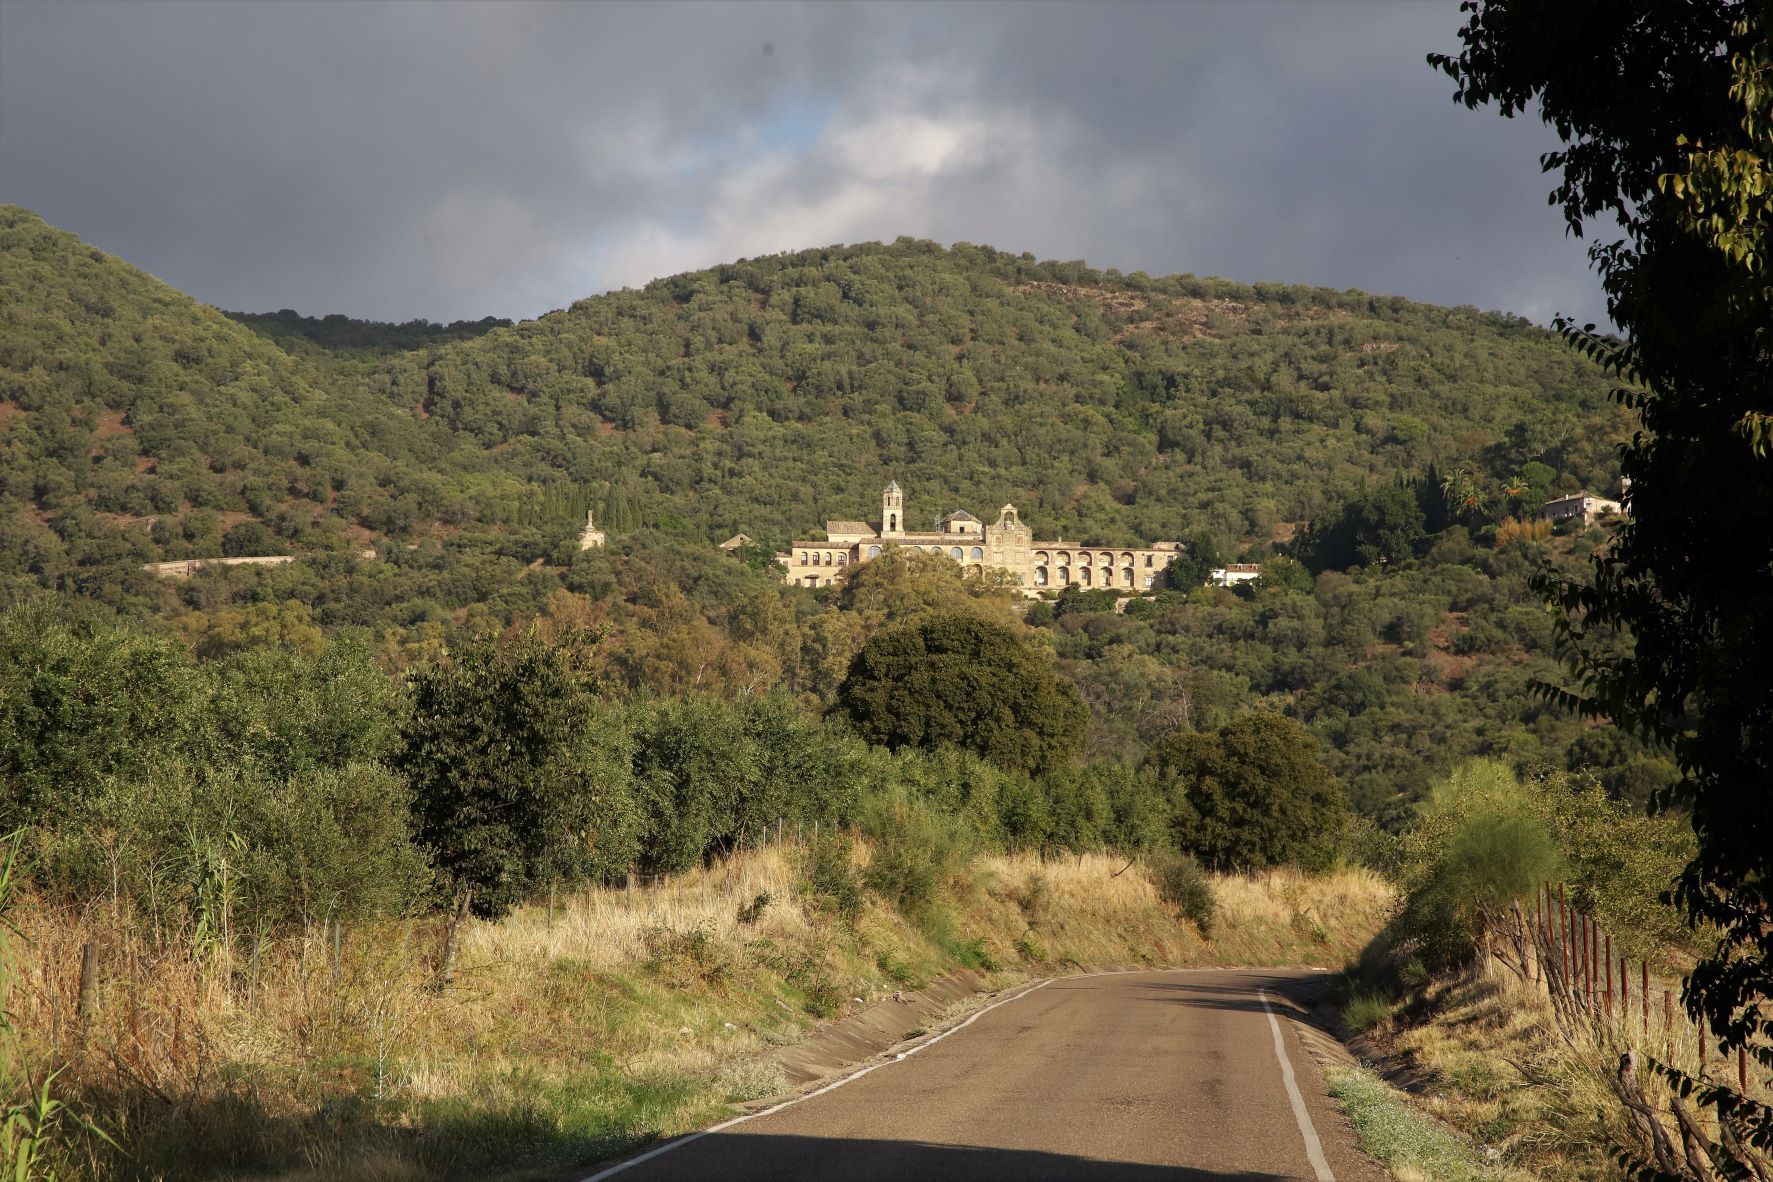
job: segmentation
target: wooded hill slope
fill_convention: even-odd
[[[1305,520],[1354,487],[1451,458],[1478,458],[1499,471],[1546,459],[1564,487],[1614,484],[1611,445],[1618,429],[1602,376],[1545,332],[1512,317],[1328,290],[1102,272],[979,248],[911,241],[820,250],[741,262],[591,299],[528,323],[371,361],[376,326],[311,336],[348,342],[346,355],[306,348],[301,358],[14,206],[0,213],[0,447],[5,449],[4,523],[12,541],[33,533],[41,567],[106,557],[181,557],[218,543],[205,514],[253,516],[290,548],[344,548],[344,536],[407,540],[442,526],[475,532],[538,524],[550,546],[572,532],[566,501],[592,503],[616,531],[657,524],[707,542],[741,529],[769,543],[809,534],[828,517],[865,517],[889,474],[906,487],[918,518],[1015,501],[1038,531],[1112,545],[1206,531],[1225,541],[1268,541],[1280,524]],[[301,331],[275,315],[246,319],[289,340]],[[422,335],[385,325],[397,341]]]
[[[527,615],[599,622],[612,684],[634,691],[727,693],[782,683],[820,704],[872,625],[831,597],[787,588],[711,547],[740,529],[769,546],[814,535],[827,518],[869,517],[889,476],[905,487],[914,525],[961,507],[985,515],[1012,500],[1038,534],[1105,544],[1210,538],[1224,557],[1266,558],[1301,526],[1366,491],[1448,476],[1460,502],[1394,557],[1357,574],[1278,579],[1254,599],[1177,597],[1137,620],[1061,611],[1048,639],[1096,712],[1095,751],[1128,759],[1163,725],[1211,726],[1255,704],[1295,713],[1332,748],[1359,801],[1373,804],[1416,786],[1463,754],[1621,767],[1644,756],[1619,739],[1602,744],[1529,694],[1532,678],[1555,674],[1544,617],[1523,577],[1544,556],[1572,562],[1582,549],[1496,534],[1498,520],[1557,490],[1616,487],[1614,444],[1628,430],[1603,374],[1525,320],[1354,292],[1100,271],[977,247],[903,240],[746,260],[589,299],[526,324],[397,325],[219,313],[16,207],[0,207],[0,585],[10,597],[47,587],[181,633],[205,656],[263,645],[316,648],[325,633],[359,632],[397,666],[425,647]],[[291,567],[217,570],[174,584],[140,571],[147,561],[274,552],[306,556]],[[612,535],[610,551],[580,556],[573,540],[588,506]]]

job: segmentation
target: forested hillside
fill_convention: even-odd
[[[331,636],[356,635],[396,670],[434,646],[526,617],[602,629],[596,660],[609,693],[743,693],[780,683],[823,709],[859,647],[909,601],[979,594],[928,572],[878,576],[832,593],[780,588],[763,554],[734,559],[711,544],[740,529],[769,546],[814,534],[825,519],[867,516],[888,476],[906,486],[913,521],[1014,501],[1037,533],[1111,544],[1182,538],[1201,554],[1270,561],[1270,575],[1243,596],[1181,586],[1122,615],[1084,597],[1037,609],[1029,619],[1092,706],[1091,755],[1135,762],[1167,728],[1212,728],[1259,704],[1306,721],[1361,807],[1379,811],[1467,753],[1598,769],[1633,796],[1667,772],[1609,728],[1591,732],[1530,694],[1529,681],[1554,674],[1547,621],[1524,579],[1539,561],[1576,562],[1603,537],[1552,539],[1511,522],[1553,491],[1616,488],[1615,443],[1626,431],[1601,373],[1524,320],[1361,293],[1110,272],[974,247],[912,241],[823,249],[736,263],[586,300],[530,323],[434,326],[218,313],[14,207],[0,210],[0,577],[10,598],[50,589],[188,642],[204,660],[265,646],[317,653]],[[288,567],[208,570],[181,583],[141,571],[150,560],[271,553],[301,556]],[[612,534],[608,551],[579,554],[573,539],[587,507]]]

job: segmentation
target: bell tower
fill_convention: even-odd
[[[881,537],[901,537],[904,532],[903,492],[895,481],[890,481],[883,493]]]

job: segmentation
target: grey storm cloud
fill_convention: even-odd
[[[1536,161],[1554,142],[1540,124],[1457,107],[1423,55],[1457,45],[1457,3],[921,4],[264,3],[64,3],[0,0],[0,200],[19,203],[217,306],[396,319],[534,315],[596,292],[743,256],[904,235],[974,243],[1156,274],[1178,271],[1366,290],[1512,311],[1543,322],[1559,312],[1602,321],[1605,308],[1580,242],[1566,238]]]

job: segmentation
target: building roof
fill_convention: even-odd
[[[894,480],[890,480],[888,485],[884,491],[889,492],[900,492],[902,491]]]
[[[957,510],[942,518],[938,524],[945,524],[952,521],[966,521],[977,522],[980,520],[970,513],[964,510]]]
[[[826,533],[831,536],[846,535],[844,536],[857,535],[871,536],[876,532],[870,524],[861,521],[827,520]]]
[[[741,532],[734,535],[720,544],[718,548],[724,551],[729,551],[751,543],[752,539],[747,535]]]

